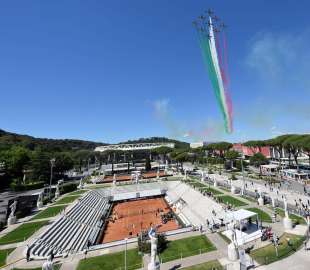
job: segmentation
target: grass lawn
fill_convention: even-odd
[[[210,192],[214,195],[220,195],[224,193],[222,192],[217,190],[211,187],[210,188],[205,186],[205,187],[200,189],[203,191]]]
[[[245,195],[241,197],[251,202],[257,203],[257,200],[252,197],[246,196]]]
[[[80,260],[77,270],[113,270],[124,269],[124,251],[120,252],[114,253],[91,258],[85,259]],[[131,250],[127,250],[127,270],[132,270],[141,268],[142,264],[142,257],[138,254],[138,250],[136,249],[129,249]]]
[[[258,214],[258,218],[263,222],[271,223],[272,221],[272,220],[269,214],[262,210],[258,208],[249,208],[245,209],[248,210],[254,212]]]
[[[222,192],[213,188],[208,186],[208,184],[204,183],[198,182],[198,180],[194,180],[192,181],[188,181],[187,183],[195,187],[199,188],[199,190],[201,190],[213,193],[213,195],[218,195],[223,194]]]
[[[295,224],[307,225],[305,224],[307,224],[304,218],[300,216],[293,214],[289,214],[289,216]],[[276,213],[282,217],[286,216],[285,215],[285,214],[284,210],[280,208],[276,208]]]
[[[230,188],[222,186],[219,186],[219,190],[220,189],[227,192],[228,191],[229,192],[232,190]]]
[[[182,255],[182,258],[200,254],[201,253],[205,253],[210,251],[217,250],[216,249],[207,237],[203,235],[199,235],[201,236],[195,236],[168,242],[167,248],[161,253],[159,255],[161,261],[165,262],[177,259],[181,257]]]
[[[5,265],[6,263],[6,261],[7,255],[11,253],[14,249],[15,248],[11,249],[0,250],[0,267]]]
[[[47,222],[49,221],[40,221],[42,222],[37,222],[25,223],[21,225],[14,230],[10,232],[4,236],[0,238],[0,245],[8,244],[17,242],[21,242],[28,238],[32,235],[43,226],[49,223]]]
[[[273,244],[268,245],[262,248],[251,251],[250,256],[260,264],[269,264],[278,260],[280,260],[291,255],[292,254],[301,246],[304,240],[304,236],[300,236],[291,234],[284,233],[280,238],[278,249],[278,256],[277,258],[275,248]],[[285,239],[290,238],[291,242],[292,242],[291,246],[288,246],[287,240]]]
[[[53,217],[60,213],[65,207],[68,207],[65,205],[60,205],[58,206],[53,206],[46,209],[42,211],[37,214],[32,218],[30,219],[33,220],[45,218]]]
[[[227,195],[222,195],[224,196],[219,196],[217,197],[221,200],[220,201],[226,204],[230,204],[235,207],[245,206],[248,204],[235,198],[231,196]]]
[[[181,269],[186,270],[217,270],[222,270],[224,269],[222,265],[216,260],[214,260],[205,263],[196,265],[191,267],[183,268]]]
[[[80,195],[85,194],[83,193],[90,191],[88,190],[83,189],[83,190],[74,191],[74,192],[67,194],[68,195]]]
[[[64,197],[56,202],[54,205],[64,204],[68,204],[71,203],[80,197],[80,195],[77,195],[73,196],[68,196]]]

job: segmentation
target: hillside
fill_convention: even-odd
[[[32,136],[13,133],[5,131],[0,129],[0,150],[3,150],[11,148],[11,146],[22,146],[30,150],[34,150],[34,149],[39,147],[51,151],[64,151],[87,150],[93,150],[96,146],[108,145],[105,143],[95,142],[82,140],[72,139],[57,139],[37,138]],[[121,143],[125,143],[162,142],[171,142],[175,143],[175,148],[186,148],[190,147],[188,143],[162,137],[152,137],[148,138],[142,138],[135,140],[130,140]]]
[[[90,141],[71,139],[57,139],[37,138],[27,135],[22,135],[5,131],[0,129],[0,149],[7,149],[14,145],[17,146],[22,146],[31,150],[33,150],[38,147],[44,148],[50,151],[62,151],[81,150],[79,149],[88,150],[93,150],[96,146],[107,145],[104,143],[94,142]]]

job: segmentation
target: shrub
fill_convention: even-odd
[[[78,185],[74,183],[70,183],[66,184],[63,184],[60,188],[60,193],[63,194],[71,192],[77,190],[77,187]]]
[[[25,191],[37,189],[44,187],[44,183],[45,184],[43,181],[37,182],[28,183],[24,185],[25,184],[18,183],[15,181],[13,181],[10,185],[11,189],[14,191]]]
[[[231,176],[231,180],[237,180],[237,178],[235,174],[232,174]]]
[[[150,253],[150,250],[151,246],[150,242],[147,241],[147,234],[142,232],[142,234],[141,232],[138,238],[138,248],[139,252],[146,253]]]

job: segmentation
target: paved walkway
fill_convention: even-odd
[[[256,268],[259,270],[275,270],[279,269],[294,270],[309,270],[310,268],[310,250],[306,251],[303,248],[292,255],[288,257],[274,263],[264,266],[260,266]]]
[[[290,188],[285,185],[281,185],[281,187],[280,188],[279,184],[274,185],[272,190],[271,190],[269,185],[265,185],[265,181],[261,180],[260,179],[261,183],[255,179],[245,178],[245,182],[247,185],[247,190],[254,192],[255,190],[267,193],[271,197],[276,198],[281,201],[283,201],[282,196],[286,196],[288,204],[295,205],[295,198],[299,203],[299,199],[306,205],[307,205],[309,197],[299,192],[294,191],[293,189],[288,189]],[[228,180],[228,176],[216,174],[213,174],[219,182],[226,182],[226,184]],[[233,183],[236,187],[241,188],[242,188],[243,182],[241,178],[239,176],[238,180],[234,180]]]

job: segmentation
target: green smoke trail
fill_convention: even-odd
[[[212,57],[211,49],[210,47],[209,38],[203,35],[199,35],[200,45],[202,52],[205,64],[206,64],[210,80],[213,87],[216,98],[217,101],[220,107],[220,109],[224,119],[225,127],[226,132],[229,132],[227,114],[226,116],[223,100],[220,93],[219,78],[218,78]]]

